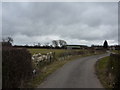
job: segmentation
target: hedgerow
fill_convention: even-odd
[[[4,47],[2,50],[2,88],[15,88],[22,87],[22,85],[26,80],[31,78],[32,74],[32,67],[31,54],[25,49],[20,49],[9,47]]]
[[[120,88],[120,54],[111,54],[110,57],[108,64],[108,72],[111,73],[112,77],[114,78],[112,84],[114,88]]]

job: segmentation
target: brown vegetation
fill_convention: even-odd
[[[18,49],[10,47],[4,47],[2,50],[2,87],[5,88],[14,88],[23,87],[21,86],[24,82],[24,81],[30,78],[31,78],[32,74],[32,69],[31,54],[25,49]]]

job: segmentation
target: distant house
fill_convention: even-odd
[[[67,45],[67,47],[66,45],[67,49],[86,49],[88,47],[84,45]]]
[[[111,46],[110,45],[109,50],[115,50],[116,49],[115,46]]]
[[[115,50],[120,50],[120,45],[115,45],[110,47],[112,48],[110,49]]]
[[[96,50],[102,50],[103,48],[103,46],[93,45],[95,46],[92,46],[90,47]]]

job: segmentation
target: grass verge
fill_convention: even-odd
[[[112,87],[109,83],[109,79],[107,73],[108,69],[108,65],[109,59],[110,56],[106,56],[108,57],[101,58],[101,59],[97,61],[96,66],[95,64],[96,73],[102,85],[106,88],[112,88]]]
[[[113,52],[117,54],[120,54],[120,50],[111,50],[111,52]]]

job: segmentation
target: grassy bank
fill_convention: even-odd
[[[120,54],[110,54],[110,56],[100,59],[96,64],[96,69],[97,75],[101,82],[105,88],[119,88],[120,90],[120,59],[119,61],[120,57]]]
[[[120,54],[120,50],[113,50],[110,52],[113,52],[117,54]]]
[[[108,75],[108,65],[110,56],[106,56],[108,57],[105,57],[101,59],[98,61],[97,62],[95,68],[96,66],[96,73],[100,81],[105,88],[112,88],[112,87],[109,82],[110,82],[110,78],[109,80],[107,73]]]

